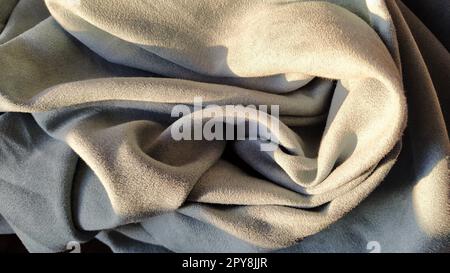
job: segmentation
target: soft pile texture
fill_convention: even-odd
[[[367,246],[370,241],[379,242],[383,252],[411,252],[446,251],[450,245],[450,198],[448,114],[450,54],[428,30],[400,1],[365,0],[293,1],[279,0],[255,1],[197,0],[0,0],[0,111],[5,113],[0,116],[0,233],[16,233],[31,252],[61,252],[71,240],[84,242],[97,238],[117,252],[271,252],[368,252]],[[173,106],[179,104],[193,105],[194,97],[201,97],[206,105],[280,105],[279,147],[273,152],[261,151],[260,146],[266,140],[220,141],[175,141],[170,133],[175,120],[170,114]]]

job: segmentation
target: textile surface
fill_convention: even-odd
[[[96,238],[117,252],[368,252],[367,243],[377,241],[384,252],[447,252],[450,244],[449,109],[450,56],[447,50],[401,1],[361,0],[298,1],[152,0],[0,0],[0,113],[0,178],[0,234],[16,234],[30,252],[59,252],[65,250],[69,241],[86,242]],[[172,128],[189,117],[176,118],[171,115],[174,105],[192,105],[199,96],[205,105],[279,105],[280,130],[276,132],[277,146],[272,152],[260,149],[267,139],[223,140],[175,140]],[[261,125],[261,121],[249,116],[247,122]],[[204,126],[209,119],[197,119]]]

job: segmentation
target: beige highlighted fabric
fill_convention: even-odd
[[[442,251],[449,246],[450,216],[449,140],[440,95],[449,91],[450,54],[400,1],[278,1],[252,1],[86,0],[4,1],[11,10],[9,20],[0,12],[0,24],[6,23],[0,35],[0,111],[5,113],[0,116],[0,232],[14,231],[31,252],[60,252],[72,241],[86,242],[96,237],[118,252],[206,251],[211,252],[295,251],[306,252],[367,252],[366,244],[376,240],[388,252]],[[265,139],[227,140],[174,140],[172,128],[190,116],[176,119],[170,115],[175,105],[193,106],[194,98],[202,98],[204,105],[279,105],[280,130],[276,134],[279,143],[274,151],[262,151]],[[248,122],[262,122],[250,116]]]

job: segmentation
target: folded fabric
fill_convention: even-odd
[[[450,54],[400,1],[367,0],[327,1],[254,1],[84,0],[2,1],[6,8],[0,15],[0,85],[0,153],[0,233],[14,232],[31,252],[60,252],[72,241],[86,242],[96,237],[118,252],[220,252],[287,251],[310,252],[367,252],[369,243],[375,241],[387,252],[445,251],[450,245],[450,199],[448,116],[441,98],[449,96]],[[280,130],[275,134],[279,142],[274,151],[264,151],[261,147],[268,139],[222,140],[176,140],[170,132],[181,120],[170,115],[175,105],[193,106],[195,98],[202,98],[204,105],[279,105]]]

